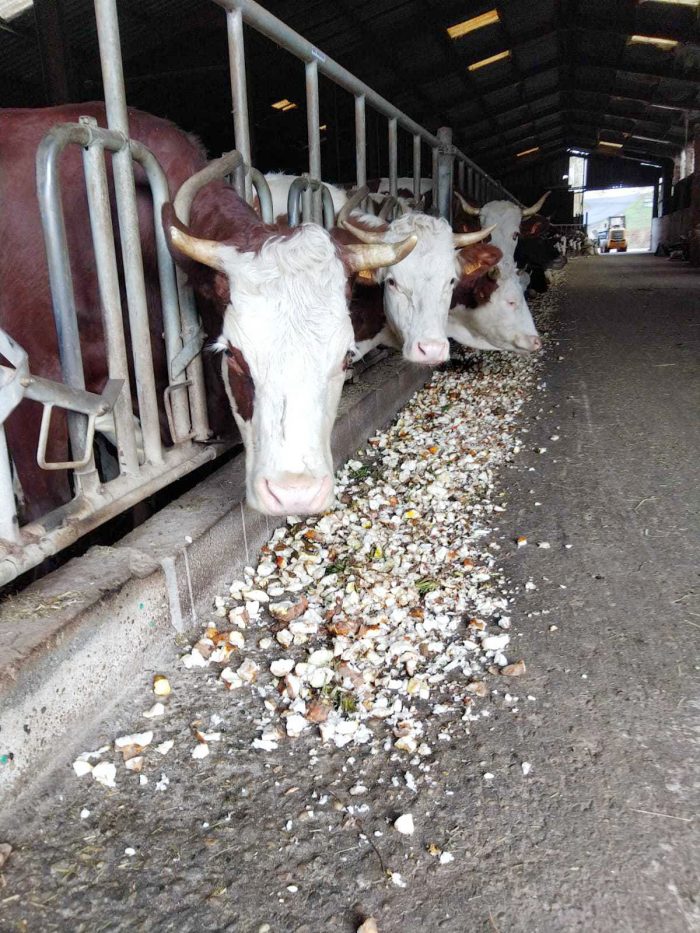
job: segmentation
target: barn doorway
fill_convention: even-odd
[[[601,245],[606,239],[605,233],[610,225],[623,227],[628,252],[638,252],[649,251],[651,247],[651,233],[654,197],[654,186],[642,187],[619,187],[597,190],[586,190],[583,199],[583,208],[589,236]],[[615,256],[616,250],[609,253]]]

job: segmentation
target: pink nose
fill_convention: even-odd
[[[423,340],[415,343],[405,354],[410,361],[431,365],[435,365],[446,361],[449,357],[449,342],[446,340]]]
[[[536,352],[542,349],[542,342],[539,336],[535,336],[531,338],[531,342],[532,352]]]
[[[320,477],[304,474],[283,473],[274,480],[263,478],[256,483],[256,489],[264,512],[273,515],[305,514],[321,512],[330,505],[333,484],[331,475]]]

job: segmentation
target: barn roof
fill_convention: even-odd
[[[687,119],[700,118],[700,54],[697,0],[363,0],[265,0],[267,8],[427,128],[451,125],[460,148],[497,177],[519,164],[571,148],[596,149],[642,160],[671,156],[684,144]],[[221,9],[209,0],[118,0],[129,102],[168,116],[212,139],[230,126],[225,27]],[[257,145],[293,138],[299,154],[304,149],[303,72],[296,61],[264,38],[249,34],[247,52]],[[41,19],[24,0],[0,0],[0,104],[35,106],[47,102],[39,48],[48,42],[41,34]],[[94,15],[91,0],[61,0],[74,99],[87,99],[101,94]],[[322,118],[338,148],[344,133],[352,135],[351,110],[326,88],[322,94]],[[282,98],[300,101],[297,116],[271,109],[271,104]],[[460,27],[454,39],[447,30],[489,12],[480,28]],[[57,0],[36,0],[38,13]],[[643,40],[650,38],[669,40],[661,45]],[[493,57],[492,63],[469,68]]]

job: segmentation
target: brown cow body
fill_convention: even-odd
[[[62,382],[36,188],[35,163],[37,148],[48,131],[58,123],[77,122],[81,115],[95,116],[100,126],[107,126],[103,103],[85,103],[33,110],[11,109],[0,112],[0,324],[28,353],[31,373]],[[101,392],[108,375],[81,154],[78,146],[69,146],[61,157],[60,169],[66,229],[87,390]],[[35,462],[42,406],[25,400],[6,422],[9,445],[26,500],[26,518],[35,518],[70,499],[71,493],[66,471],[42,471]],[[173,196],[183,182],[206,164],[206,155],[198,141],[165,120],[134,110],[129,110],[130,134],[152,150],[166,173]],[[154,367],[159,398],[167,383],[150,192],[142,169],[136,166],[135,175]],[[218,302],[207,300],[216,294],[213,273],[200,266],[199,282],[204,292],[205,328],[211,336],[218,336],[216,314]],[[48,449],[48,460],[69,459],[65,423],[55,412]],[[193,209],[193,228],[199,226],[201,213],[209,223],[216,213],[214,190],[201,193]],[[219,400],[214,413],[223,412],[223,424],[231,430],[234,423],[219,380]],[[206,381],[214,386],[217,380],[212,371]],[[111,156],[107,158],[111,186]],[[247,214],[253,212],[238,199]],[[128,339],[128,317],[124,316]]]

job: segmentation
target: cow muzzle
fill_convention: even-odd
[[[266,514],[281,516],[293,514],[314,514],[322,512],[331,506],[333,499],[333,480],[331,475],[318,476],[302,473],[283,473],[271,478],[262,477],[255,482],[255,492],[259,503],[257,507]]]
[[[541,338],[537,335],[532,335],[524,334],[517,337],[514,342],[515,347],[522,353],[532,353],[539,352],[542,348],[542,343]]]
[[[404,353],[405,358],[412,362],[429,365],[436,365],[444,362],[449,359],[449,342],[446,340],[419,340],[405,348]]]

